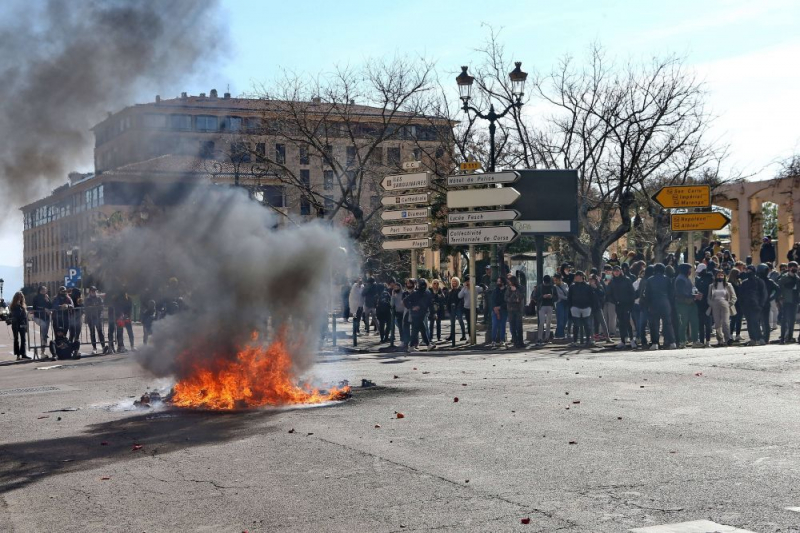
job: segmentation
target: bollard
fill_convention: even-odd
[[[355,347],[357,347],[358,343],[356,331],[357,333],[357,331],[359,320],[354,318],[353,323],[353,333],[352,331],[353,345]]]

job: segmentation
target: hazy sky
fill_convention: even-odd
[[[255,83],[273,80],[282,68],[311,73],[326,72],[337,64],[356,64],[373,55],[420,54],[436,60],[443,77],[455,77],[459,65],[477,61],[475,51],[487,37],[486,23],[500,31],[501,40],[515,59],[523,61],[523,70],[547,71],[565,53],[581,59],[591,42],[600,42],[614,58],[645,60],[653,55],[680,54],[707,84],[709,106],[718,117],[712,127],[713,136],[731,145],[731,166],[762,179],[774,175],[776,161],[800,150],[800,71],[797,67],[800,56],[800,2],[791,0],[633,2],[629,1],[508,1],[491,4],[478,0],[438,1],[407,0],[403,2],[350,1],[332,2],[313,0],[300,3],[247,0],[226,0],[224,5],[234,46],[227,63],[209,74],[204,86],[187,85],[184,89],[193,94],[216,88],[222,93],[228,86],[234,95],[250,91]],[[21,222],[17,233],[0,234],[0,264],[18,265],[22,263]],[[6,210],[5,216],[22,218],[16,208]],[[186,38],[213,40],[215,36],[198,34]],[[154,94],[142,94],[140,101],[152,100]]]

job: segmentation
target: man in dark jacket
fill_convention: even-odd
[[[32,302],[32,306],[34,313],[34,322],[39,326],[40,332],[40,346],[44,352],[44,347],[48,344],[49,332],[51,317],[52,301],[47,293],[48,289],[42,284]],[[38,354],[38,348],[34,347],[34,355]]]
[[[709,288],[713,283],[713,271],[710,270],[704,262],[697,266],[696,272],[695,285],[697,289],[699,297],[695,302],[699,327],[699,342],[706,347],[710,347],[711,329],[711,317],[706,313],[709,308],[708,299]]]
[[[407,350],[418,345],[419,335],[422,334],[422,339],[428,349],[432,348],[425,323],[426,316],[431,305],[432,297],[428,290],[427,283],[424,279],[419,279],[416,289],[409,294],[403,301],[403,303],[409,312],[411,321],[410,340]]]
[[[764,344],[769,344],[769,338],[771,333],[770,314],[771,302],[775,301],[779,296],[780,288],[769,276],[770,272],[770,266],[762,263],[756,267],[757,276],[762,279],[765,285],[767,296],[767,300],[761,311],[762,339]]]
[[[101,316],[102,312],[103,302],[102,298],[98,295],[96,287],[92,286],[89,290],[89,295],[86,299],[84,307],[86,315],[86,322],[89,329],[91,342],[93,349],[93,353],[97,353],[97,340],[98,336],[104,354],[108,353],[103,332]]]
[[[775,248],[773,244],[770,236],[764,236],[760,251],[760,263],[774,263],[776,258]]]
[[[573,340],[570,346],[577,346],[580,338],[585,337],[585,342],[588,347],[593,345],[591,312],[594,300],[594,294],[592,289],[585,280],[585,275],[581,270],[575,273],[573,282],[569,289],[568,300],[568,304],[572,318],[575,323],[575,327],[573,330]]]
[[[658,350],[659,328],[663,326],[665,344],[670,349],[677,348],[674,340],[671,317],[672,313],[673,289],[671,281],[665,276],[666,268],[663,263],[657,263],[654,267],[654,275],[646,281],[643,297],[648,308],[653,345],[649,346],[651,350]]]
[[[745,272],[742,276],[743,280],[740,287],[740,298],[741,307],[744,312],[750,339],[749,345],[753,346],[765,344],[761,332],[761,321],[762,311],[764,307],[768,307],[768,299],[766,286],[763,280],[756,275],[756,268],[752,265],[748,265]]]
[[[677,335],[677,343],[680,348],[685,347],[686,343],[686,331],[688,326],[693,347],[698,347],[702,345],[698,342],[698,330],[699,326],[698,311],[696,303],[700,298],[698,291],[690,279],[692,265],[685,263],[677,266],[678,275],[674,281],[674,296],[677,313],[677,323],[676,327]]]
[[[635,291],[632,282],[624,275],[620,266],[615,264],[612,271],[612,278],[609,284],[610,290],[607,294],[607,298],[611,298],[616,310],[616,316],[619,326],[620,342],[617,346],[618,350],[626,347],[626,340],[629,347],[636,349],[635,341],[631,329],[631,319],[630,315],[635,299]],[[614,325],[609,324],[610,329]]]
[[[781,313],[781,344],[793,341],[793,337],[797,311],[798,303],[800,303],[800,279],[798,276],[798,263],[794,261],[789,262],[787,272],[781,275],[778,281],[780,289]]]

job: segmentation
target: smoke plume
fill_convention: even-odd
[[[93,143],[90,128],[103,119],[108,111],[114,112],[132,103],[143,94],[153,95],[158,91],[173,90],[194,72],[208,68],[226,47],[226,32],[217,2],[213,0],[51,0],[41,3],[19,0],[4,3],[0,20],[0,77],[3,81],[4,103],[0,109],[0,196],[17,204],[30,201],[56,183],[64,182],[68,171],[91,164]]]
[[[276,216],[267,208],[247,196],[242,190],[207,186],[198,188],[185,202],[139,227],[130,228],[102,245],[106,251],[103,272],[116,280],[104,280],[113,303],[114,287],[126,286],[128,291],[158,302],[182,293],[188,309],[155,322],[151,344],[137,352],[138,360],[156,376],[181,378],[189,370],[180,366],[187,361],[179,356],[188,352],[193,363],[203,367],[204,359],[235,356],[238,349],[249,343],[254,329],[264,334],[269,317],[275,330],[282,324],[288,329],[295,369],[301,372],[310,367],[328,305],[330,274],[342,274],[346,256],[339,247],[346,247],[347,238],[329,225],[312,223],[276,229]]]

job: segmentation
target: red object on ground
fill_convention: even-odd
[[[456,403],[460,400],[459,399],[458,397],[454,397],[454,403]]]
[[[143,445],[139,444],[135,444],[132,449],[132,451],[136,451],[142,449],[143,447]]]
[[[521,524],[530,524],[530,518],[522,518],[521,520]]]
[[[397,420],[398,419],[401,419],[405,417],[406,416],[402,413],[398,412],[396,415]]]

